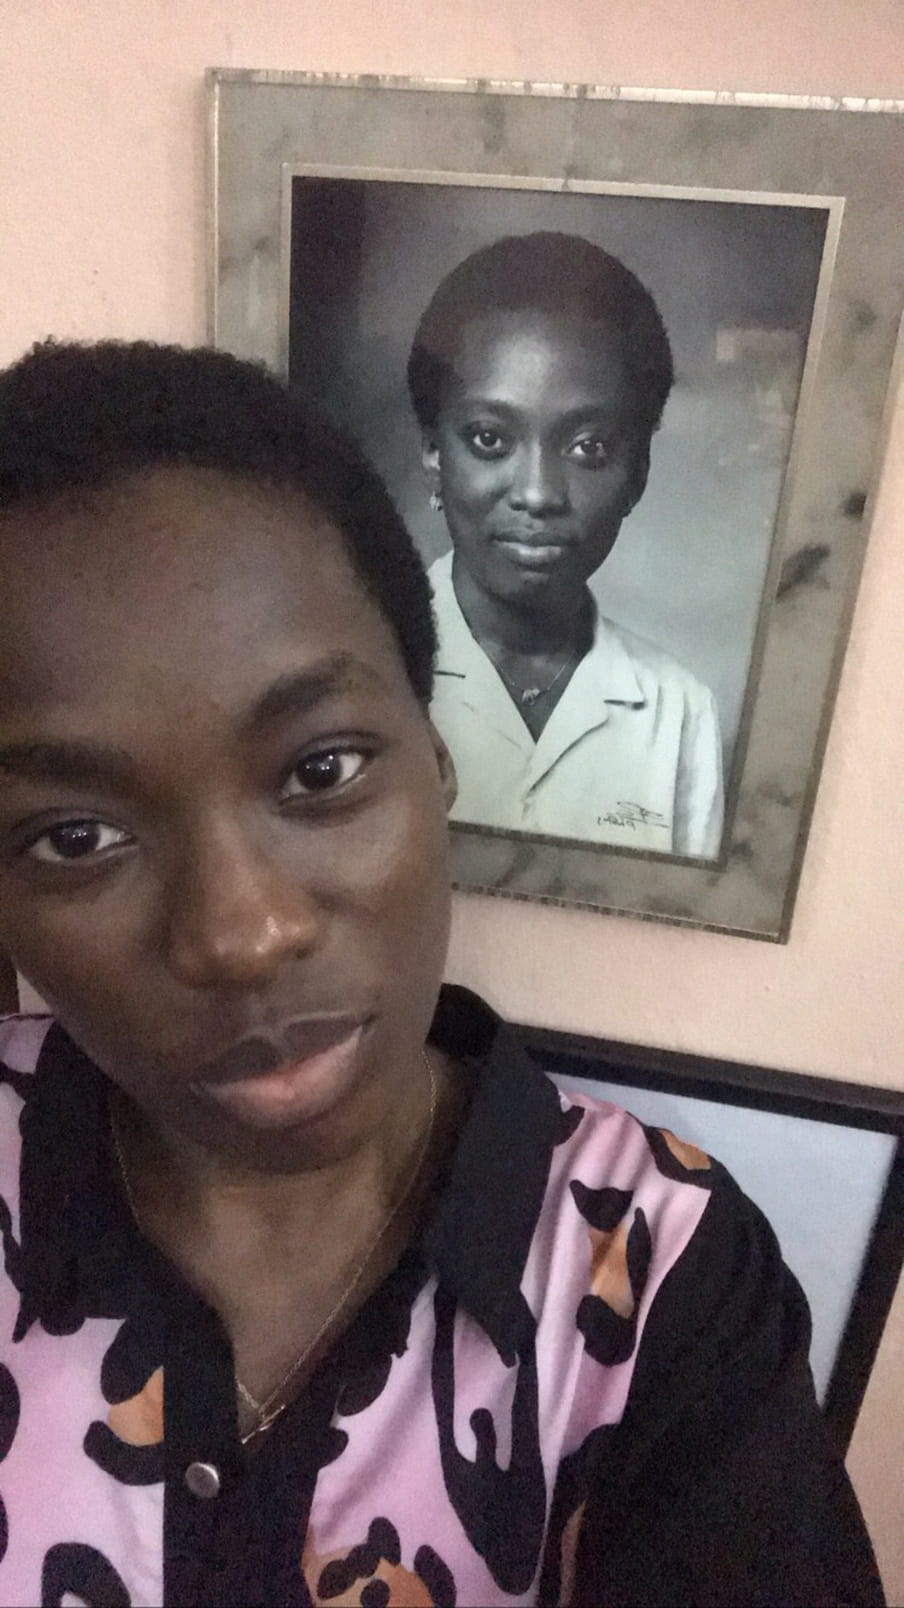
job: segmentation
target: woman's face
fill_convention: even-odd
[[[301,499],[246,487],[212,473],[168,470],[72,505],[8,515],[0,523],[5,625],[0,642],[0,941],[85,1051],[155,1119],[207,1145],[277,1167],[346,1148],[400,1098],[399,1079],[417,1074],[443,967],[449,916],[446,807],[453,780],[447,756],[411,690],[392,631],[351,567],[338,534]]]
[[[468,325],[454,358],[454,377],[447,389],[435,434],[424,439],[424,462],[429,474],[437,478],[457,564],[463,564],[481,589],[492,596],[541,600],[552,589],[561,594],[578,593],[611,551],[622,522],[645,488],[649,443],[638,439],[631,388],[617,339],[606,326],[547,314],[521,311],[493,313]]]

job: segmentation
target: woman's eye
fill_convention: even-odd
[[[360,750],[343,748],[334,748],[319,751],[306,756],[295,765],[282,793],[283,799],[290,799],[328,793],[346,787],[358,777],[366,766],[368,756]]]
[[[465,432],[465,438],[470,448],[477,456],[492,457],[501,456],[507,449],[507,442],[498,429],[490,425],[471,425]]]
[[[596,466],[607,462],[609,457],[609,448],[607,444],[602,438],[595,436],[585,436],[575,440],[570,449],[570,454],[580,462]]]
[[[82,863],[131,841],[128,833],[95,820],[85,819],[64,822],[49,828],[27,846],[25,853],[44,864],[58,865]]]

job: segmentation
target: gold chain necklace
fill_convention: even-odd
[[[257,1415],[257,1422],[240,1438],[243,1446],[268,1430],[289,1405],[288,1387],[341,1312],[356,1288],[373,1256],[407,1201],[420,1174],[432,1140],[437,1101],[437,1083],[433,1065],[425,1049],[421,1054],[429,1079],[429,1115],[424,1137],[404,1188],[395,1205],[355,1266],[338,1299],[316,1332],[275,1388],[260,1403],[234,1373],[236,1389],[243,1402]],[[111,1134],[118,1167],[130,1212],[140,1232],[145,1232],[135,1201],[114,1110],[110,1104],[109,1113]]]

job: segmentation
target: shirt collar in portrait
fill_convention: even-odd
[[[473,636],[461,610],[452,580],[452,551],[432,563],[429,573],[436,611],[440,624],[440,646],[436,675],[462,681],[487,673],[504,688],[501,677]],[[623,644],[617,630],[599,611],[595,599],[591,598],[593,610],[593,640],[589,651],[574,673],[570,685],[574,685],[579,675],[586,673],[587,691],[592,683],[598,702],[643,707],[646,699],[630,655]]]

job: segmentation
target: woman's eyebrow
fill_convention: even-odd
[[[5,778],[77,786],[99,786],[126,791],[136,788],[137,769],[129,754],[118,748],[75,740],[47,739],[0,745],[0,785]],[[342,653],[327,658],[311,668],[281,676],[261,695],[244,724],[249,732],[290,714],[303,714],[331,695],[361,687],[386,692],[386,684],[372,666],[350,654]]]
[[[591,398],[555,414],[555,423],[562,428],[572,428],[585,421],[600,420],[608,424],[617,422],[624,410],[619,399],[599,399]],[[479,411],[519,421],[530,411],[499,397],[478,397],[463,398],[453,403],[454,411],[464,420],[468,420]]]
[[[88,785],[115,787],[124,791],[134,786],[136,777],[135,767],[129,756],[120,749],[71,740],[41,740],[0,745],[0,783],[5,778],[81,786]]]
[[[360,689],[386,692],[386,683],[373,666],[351,654],[343,652],[331,656],[306,669],[281,675],[257,700],[243,725],[249,733],[289,715],[303,715],[330,696]]]

